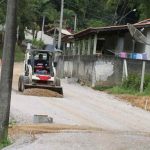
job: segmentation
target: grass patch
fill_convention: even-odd
[[[0,149],[1,149],[10,145],[11,143],[12,142],[8,139],[3,140],[0,144]]]
[[[24,51],[22,47],[17,45],[16,44],[15,57],[15,62],[20,62],[24,60]],[[2,49],[3,49],[1,45],[0,47],[0,60],[2,57]]]
[[[93,89],[100,91],[106,91],[112,88],[112,86],[95,86]]]
[[[144,90],[141,94],[140,91],[140,87],[141,77],[139,75],[135,74],[130,74],[128,78],[129,79],[124,80],[122,84],[117,86],[111,87],[98,86],[94,87],[95,90],[104,91],[106,91],[111,94],[126,94],[140,96],[150,96],[150,74],[146,74],[145,76],[144,85]]]
[[[128,89],[121,86],[116,86],[114,87],[113,87],[109,89],[108,90],[109,93],[116,94],[127,94],[136,95],[134,94],[139,93],[133,89]]]
[[[127,88],[120,86],[116,86],[107,90],[110,94],[125,94],[139,96],[150,96],[150,88],[149,87],[145,88],[143,92],[141,93],[140,94],[140,90],[136,90],[132,88]]]
[[[15,62],[20,62],[24,60],[25,55],[22,47],[21,47],[17,45],[16,44],[15,57]]]

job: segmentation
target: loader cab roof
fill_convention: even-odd
[[[26,51],[32,54],[33,53],[48,53],[49,55],[53,55],[58,52],[61,53],[63,52],[61,50],[57,50],[53,51],[40,49],[31,49]]]

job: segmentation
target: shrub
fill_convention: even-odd
[[[37,48],[42,49],[44,45],[44,42],[42,40],[38,40],[34,39],[32,41],[32,45]]]
[[[11,143],[12,142],[8,139],[4,139],[0,144],[0,149],[1,149],[5,147],[10,145]]]
[[[127,79],[124,80],[122,84],[123,89],[124,88],[136,90],[139,90],[140,86],[140,83],[141,79],[139,75],[135,74],[130,74]]]

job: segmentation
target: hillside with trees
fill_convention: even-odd
[[[77,29],[78,31],[91,26],[95,27],[99,26],[112,25],[126,24],[127,22],[134,23],[140,20],[142,20],[150,17],[150,5],[149,0],[70,0],[65,0],[64,9],[64,19],[63,24],[64,28],[74,29],[73,28],[75,14],[77,17]],[[59,25],[59,21],[60,9],[61,0],[21,0],[19,1],[18,2],[18,25],[20,29],[19,39],[22,40],[24,39],[24,32],[25,27],[27,27],[32,30],[33,33],[41,29],[42,20],[44,15],[46,18],[46,22],[45,24],[51,28]],[[7,0],[4,0],[0,2],[0,23],[3,24],[5,23],[6,1]]]

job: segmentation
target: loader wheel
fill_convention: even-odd
[[[19,78],[18,85],[18,91],[23,92],[24,90],[24,76],[20,76]]]
[[[28,76],[24,76],[23,78],[24,80],[24,84],[29,84],[30,82],[30,80]]]
[[[59,78],[56,78],[56,86],[61,86],[61,83]]]

